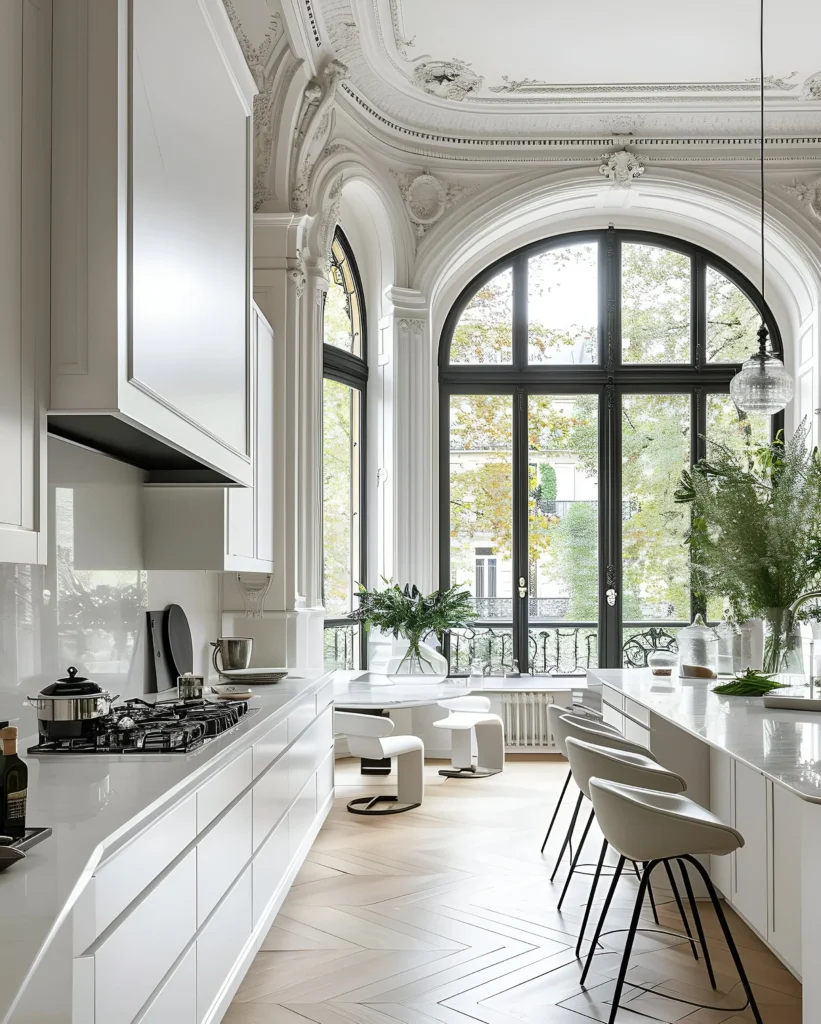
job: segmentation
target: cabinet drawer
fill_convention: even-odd
[[[623,710],[628,715],[637,721],[645,725],[649,725],[649,710],[629,697],[625,697]]]
[[[288,752],[277,762],[270,767],[257,781],[253,789],[253,845],[256,850],[277,822],[286,812],[290,803],[289,788],[289,766],[292,752]]]
[[[624,710],[624,695],[621,691],[603,684],[602,693],[602,701],[620,710]]]
[[[316,776],[312,775],[300,794],[294,802],[288,816],[289,842],[289,850],[292,857],[296,854],[316,816]]]
[[[651,734],[649,729],[642,725],[636,723],[629,718],[623,717],[622,722],[624,737],[634,743],[650,748],[651,744]]]
[[[745,839],[745,846],[735,852],[735,886],[733,905],[760,935],[767,935],[768,913],[768,855],[766,780],[758,772],[736,761],[734,765],[735,771],[735,826]]]
[[[281,882],[290,862],[290,856],[287,818],[285,818],[269,836],[259,850],[253,861],[253,923],[255,928]]]
[[[621,711],[615,709],[607,703],[603,703],[602,709],[603,719],[605,723],[615,728],[623,734],[624,730],[625,719]]]
[[[252,781],[252,749],[249,748],[224,768],[212,779],[201,787],[197,792],[197,829],[199,833],[224,810]]]
[[[91,939],[96,938],[196,837],[196,798],[192,795],[99,866],[95,873],[95,917],[96,929]]]
[[[313,696],[302,701],[289,715],[287,719],[287,736],[289,744],[293,742],[310,724],[316,716],[316,700]]]
[[[316,710],[318,714],[324,711],[327,706],[333,702],[334,697],[335,685],[332,680],[323,686],[319,691],[316,697]]]
[[[249,860],[252,853],[252,795],[250,791],[204,835],[197,844],[197,922],[199,927]]]
[[[806,806],[801,799],[781,786],[767,781],[770,809],[771,865],[772,893],[768,939],[773,947],[796,973],[802,974],[802,852],[800,839],[803,828],[802,816]]]
[[[173,962],[181,953],[196,931],[196,870],[195,853],[193,849],[172,871],[168,873],[119,925],[91,951],[94,959],[95,1020],[107,1024],[129,1024],[157,986]]]
[[[253,775],[255,779],[280,755],[287,745],[287,721],[282,721],[253,746]]]
[[[139,1024],[196,1024],[196,949],[193,945],[170,978],[156,996],[148,1009],[140,1019]]]
[[[316,777],[316,791],[317,811],[320,810],[328,798],[333,793],[334,787],[334,772],[335,762],[333,749],[331,749],[322,762],[317,770]]]
[[[203,1021],[251,935],[252,925],[252,883],[251,866],[249,866],[212,917],[197,942],[197,1022]]]

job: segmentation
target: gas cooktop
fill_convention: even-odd
[[[249,708],[245,701],[215,703],[203,700],[167,701],[152,703],[139,699],[132,699],[114,707],[109,715],[83,723],[87,728],[84,736],[70,739],[53,739],[41,732],[39,744],[28,748],[28,754],[119,754],[188,753],[236,726],[243,717],[255,714],[259,708]]]

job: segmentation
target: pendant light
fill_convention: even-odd
[[[758,334],[759,349],[743,363],[742,368],[730,382],[730,394],[739,410],[747,414],[773,415],[783,410],[793,395],[793,379],[782,362],[768,347],[769,335],[763,319]],[[761,275],[761,292],[763,300],[765,288],[765,179],[764,162],[765,132],[764,29],[764,0],[760,2],[760,129]]]

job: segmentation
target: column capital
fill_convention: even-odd
[[[303,215],[288,213],[256,213],[253,218],[253,253],[255,267],[266,267],[270,261],[280,261],[284,259],[299,259],[300,251],[304,246],[304,237],[307,218]]]
[[[390,286],[384,290],[385,299],[392,305],[392,316],[399,318],[422,319],[427,320],[429,315],[429,305],[427,296],[415,289],[409,289],[396,286]]]

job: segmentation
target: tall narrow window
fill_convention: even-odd
[[[343,668],[360,667],[364,662],[364,639],[358,626],[347,617],[355,605],[354,595],[358,582],[364,582],[365,563],[364,514],[365,504],[364,475],[365,397],[368,377],[364,306],[360,279],[349,245],[338,228],[331,249],[329,286],[324,305],[323,458],[323,601],[326,615],[324,651],[326,665]]]

